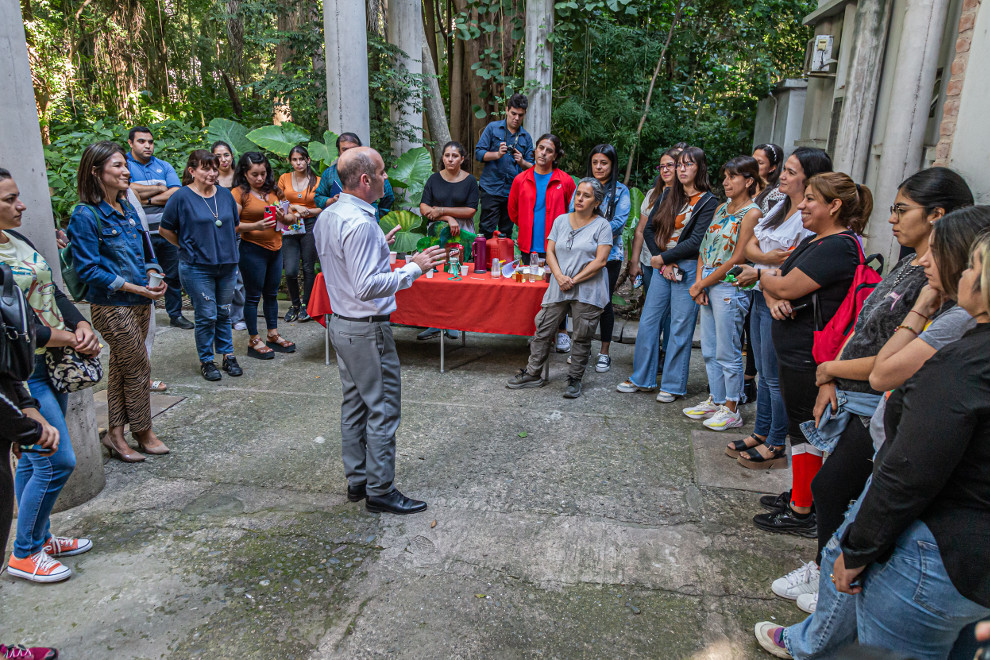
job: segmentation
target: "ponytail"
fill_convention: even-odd
[[[847,174],[839,172],[828,172],[814,175],[809,181],[807,185],[813,188],[824,200],[826,204],[830,204],[837,199],[841,202],[837,219],[842,226],[861,236],[866,236],[865,229],[873,210],[873,194],[867,186],[855,183]]]

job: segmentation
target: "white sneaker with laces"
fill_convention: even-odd
[[[711,394],[707,399],[694,406],[682,409],[682,412],[691,419],[706,419],[715,415],[721,406],[714,403]]]
[[[556,343],[556,351],[561,353],[565,353],[571,351],[571,338],[565,333],[561,332],[557,334]]]
[[[726,406],[721,406],[719,410],[711,417],[703,421],[704,426],[714,431],[722,431],[728,429],[741,427],[743,424],[742,416],[740,411],[732,411]]]
[[[656,399],[658,402],[665,403],[669,403],[675,401],[677,397],[676,395],[660,390],[657,394]]]
[[[797,607],[803,611],[809,613],[815,613],[817,605],[818,595],[817,591],[813,593],[802,594],[797,597],[796,602]]]
[[[786,599],[795,600],[802,594],[818,594],[820,571],[818,566],[813,562],[809,562],[784,576],[773,581],[771,587],[774,594]]]
[[[610,362],[611,364],[610,356],[608,355],[599,354],[597,360],[595,368],[597,373],[607,373],[610,369]]]

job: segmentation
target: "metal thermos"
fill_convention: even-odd
[[[482,273],[486,272],[486,266],[488,262],[488,256],[486,240],[483,234],[479,234],[476,238],[472,246],[474,269],[474,273]]]

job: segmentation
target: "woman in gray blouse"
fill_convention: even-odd
[[[583,378],[591,349],[591,342],[600,317],[609,297],[607,278],[604,270],[612,244],[611,227],[601,214],[600,207],[605,195],[604,187],[595,178],[589,177],[579,181],[574,197],[574,212],[560,215],[554,222],[547,240],[546,262],[553,275],[536,319],[536,330],[527,367],[519,371],[506,385],[510,390],[546,385],[542,372],[552,346],[557,328],[565,315],[571,315],[574,324],[568,382],[564,397],[574,399],[581,395]]]

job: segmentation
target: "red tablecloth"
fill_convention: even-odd
[[[478,274],[471,273],[460,280],[448,280],[449,274],[436,271],[432,279],[421,275],[410,288],[399,291],[396,295],[397,309],[391,316],[392,322],[405,325],[432,327],[484,333],[530,336],[535,333],[535,316],[539,312],[548,284],[544,282],[518,282],[505,278],[492,279],[490,273]],[[317,277],[307,310],[310,316],[322,323],[325,315],[332,312],[322,272]],[[396,268],[405,262],[398,261]]]

